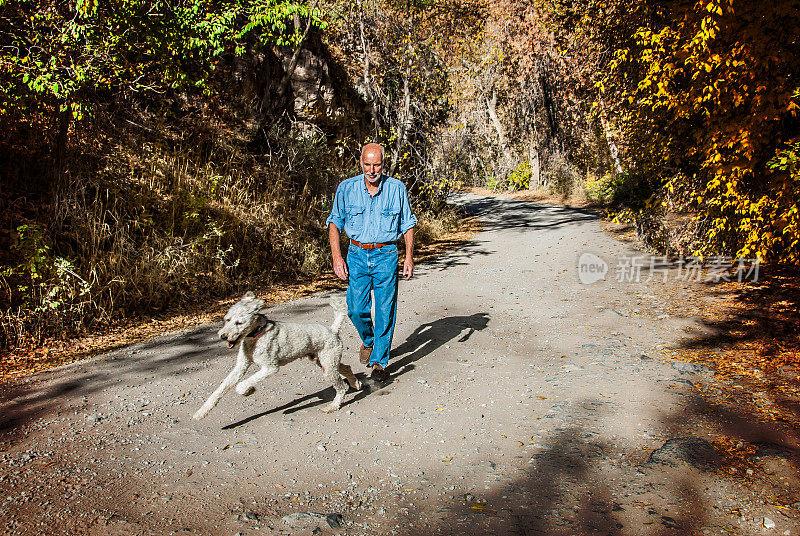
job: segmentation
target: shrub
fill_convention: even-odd
[[[506,182],[510,191],[528,190],[530,186],[530,181],[532,174],[529,163],[526,161],[519,164],[506,178]]]

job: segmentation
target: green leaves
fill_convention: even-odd
[[[65,0],[1,0],[0,5],[0,33],[4,42],[0,54],[0,79],[4,89],[13,97],[2,103],[0,114],[10,113],[35,114],[72,102],[88,105],[97,100],[100,93],[109,90],[121,95],[162,91],[168,88],[205,88],[219,58],[225,54],[241,54],[248,50],[270,45],[294,44],[300,39],[291,21],[295,16],[305,19],[311,17],[314,25],[324,26],[320,12],[304,2],[285,0],[230,0],[211,3],[204,0],[122,0],[111,3],[101,3],[97,0],[80,0],[76,3]]]

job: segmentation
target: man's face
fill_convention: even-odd
[[[372,184],[377,183],[380,178],[383,163],[382,162],[382,156],[379,150],[368,150],[361,156],[361,164],[363,172],[367,180]]]

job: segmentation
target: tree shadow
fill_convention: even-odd
[[[566,411],[564,426],[555,428],[552,435],[536,438],[534,443],[524,447],[524,454],[516,457],[526,464],[517,478],[512,478],[484,493],[473,489],[457,489],[452,493],[459,498],[443,506],[439,520],[420,529],[400,531],[404,535],[461,534],[468,536],[490,534],[568,536],[599,535],[619,536],[633,534],[652,536],[691,534],[708,523],[707,506],[698,490],[702,486],[691,477],[672,479],[672,487],[659,487],[656,492],[665,497],[665,503],[680,496],[686,504],[680,515],[666,511],[663,505],[648,505],[649,510],[632,511],[631,496],[647,492],[652,485],[644,473],[661,471],[659,467],[650,467],[645,463],[630,464],[624,461],[630,454],[613,442],[601,440],[593,430],[592,422],[602,415],[613,419],[612,409],[606,400],[585,399],[574,401]],[[494,472],[494,464],[486,462],[490,469],[486,476],[503,476]]]
[[[414,273],[417,275],[422,275],[429,271],[436,270],[446,270],[458,266],[466,265],[470,259],[478,257],[484,257],[493,253],[487,249],[480,246],[485,242],[474,240],[467,242],[460,243],[457,247],[447,248],[451,250],[443,254],[433,254],[417,259],[418,266]]]
[[[549,435],[532,438],[531,444],[519,447],[524,453],[518,456],[519,476],[508,478],[484,493],[476,489],[483,478],[473,478],[452,491],[453,500],[442,504],[433,522],[415,523],[419,528],[400,530],[401,535],[459,534],[468,536],[489,534],[567,536],[600,535],[620,536],[632,534],[651,536],[710,534],[747,534],[748,530],[723,497],[726,492],[715,489],[741,489],[742,483],[741,457],[714,444],[715,463],[705,467],[675,455],[673,464],[652,459],[650,450],[643,452],[640,446],[602,438],[596,431],[598,419],[615,419],[615,404],[605,399],[576,399],[566,406],[561,427],[556,426]],[[701,393],[688,392],[688,405],[662,415],[657,430],[649,431],[669,439],[695,436],[699,425],[719,426],[730,442],[741,441],[759,448],[755,454],[743,447],[759,471],[759,459],[785,459],[796,465],[800,458],[796,431],[783,430],[774,423],[756,422],[753,415],[709,403]],[[781,510],[780,523],[792,525],[800,516],[771,497]],[[486,477],[503,477],[487,459]],[[776,491],[761,490],[763,495],[752,507],[758,509],[760,502]],[[796,490],[786,489],[783,501],[792,502]],[[739,498],[724,497],[746,503],[750,498],[746,494]],[[751,485],[757,488],[764,485],[754,480]],[[393,525],[401,519],[386,520]]]
[[[207,359],[213,354],[227,352],[223,347],[211,351],[218,341],[215,327],[206,326],[184,333],[174,334],[132,345],[87,362],[79,362],[31,379],[4,390],[0,399],[0,433],[6,434],[14,431],[34,419],[43,417],[61,408],[72,400],[98,392],[118,384],[144,385],[157,378],[176,377],[196,372],[200,367],[200,362]],[[138,354],[157,348],[165,349],[163,353],[141,358]]]
[[[683,338],[678,344],[679,349],[689,350],[692,359],[707,361],[736,373],[735,383],[746,385],[748,389],[760,391],[796,425],[800,424],[800,276],[789,268],[762,268],[757,281],[746,283],[742,286],[714,285],[714,295],[709,299],[718,300],[724,310],[712,309],[713,315],[699,320],[704,332]]]
[[[453,199],[466,210],[468,214],[480,218],[484,230],[514,230],[518,232],[524,232],[531,230],[552,229],[594,221],[599,221],[600,215],[598,211],[582,208],[547,204],[529,201],[490,197],[458,196]]]

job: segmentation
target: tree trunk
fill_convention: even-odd
[[[69,106],[66,111],[60,113],[58,119],[58,132],[55,141],[53,154],[54,162],[54,179],[60,183],[63,179],[65,168],[66,147],[68,136],[68,131],[72,118],[72,113]]]
[[[510,168],[513,164],[514,160],[513,155],[507,144],[505,134],[504,128],[496,113],[496,109],[497,95],[496,90],[492,87],[492,98],[484,97],[490,119],[497,134],[499,139],[499,146],[506,160],[505,165]]]
[[[291,82],[291,78],[297,66],[303,43],[305,42],[313,22],[313,16],[310,14],[302,36],[295,50],[288,66],[281,80],[278,92],[278,101],[280,102],[288,90]],[[313,13],[314,9],[316,9],[317,2],[315,0],[310,9],[310,13]],[[299,26],[299,18],[296,17],[295,24]]]
[[[364,58],[363,61],[363,80],[365,95],[366,99],[370,106],[373,128],[373,136],[377,136],[380,129],[375,93],[372,86],[372,81],[370,71],[369,51],[365,36],[362,4],[361,0],[358,0],[360,38]]]
[[[618,149],[613,141],[610,125],[607,117],[604,103],[602,99],[600,99],[600,118],[603,131],[608,147],[614,169],[617,174],[621,174],[623,170],[618,154]]]
[[[529,165],[531,172],[530,188],[537,189],[541,186],[541,167],[539,141],[537,117],[536,95],[534,91],[531,101],[532,114],[531,112],[533,132],[530,140],[529,149]]]
[[[55,227],[59,227],[61,223],[60,213],[61,209],[61,201],[64,196],[67,189],[66,178],[66,148],[68,140],[68,131],[73,118],[71,108],[68,106],[66,111],[60,112],[58,116],[58,131],[52,147],[53,168],[52,169],[52,181],[50,185],[52,196],[53,223]]]
[[[531,173],[531,176],[529,188],[534,189],[539,189],[541,177],[540,153],[538,146],[538,142],[534,129],[534,134],[531,138],[529,146],[529,165]]]
[[[391,165],[388,175],[393,176],[397,168],[398,163],[402,156],[402,151],[405,145],[408,133],[412,122],[412,118],[410,106],[410,94],[409,81],[411,73],[411,60],[409,55],[404,78],[403,107],[398,126],[399,130],[397,141],[395,147]]]

